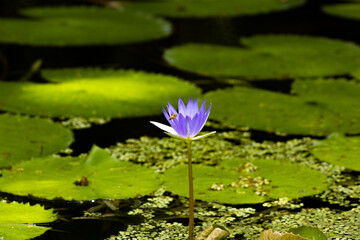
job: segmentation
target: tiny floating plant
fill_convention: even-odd
[[[216,132],[214,131],[203,135],[197,136],[204,126],[208,118],[212,104],[211,103],[208,109],[206,111],[205,104],[205,98],[199,110],[197,98],[194,102],[191,97],[186,107],[179,97],[178,104],[178,112],[169,102],[167,106],[167,112],[163,106],[163,113],[165,117],[171,126],[168,126],[158,122],[150,121],[154,125],[165,131],[166,134],[172,137],[186,141],[188,150],[188,161],[189,183],[189,235],[188,239],[193,240],[194,230],[194,202],[193,185],[192,168],[191,145],[191,141],[206,137]]]

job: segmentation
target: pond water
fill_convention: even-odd
[[[54,46],[6,42],[0,38],[0,76],[2,81],[8,83],[16,82],[24,76],[29,76],[23,81],[47,85],[50,77],[36,70],[29,75],[29,69],[38,59],[42,60],[41,69],[83,68],[118,69],[129,69],[171,75],[191,83],[200,89],[206,98],[214,99],[209,123],[205,127],[205,131],[217,131],[218,136],[194,143],[194,163],[203,167],[223,166],[222,170],[231,172],[234,168],[220,164],[233,159],[254,159],[255,169],[265,167],[261,159],[287,160],[297,164],[295,170],[290,167],[284,170],[274,161],[273,165],[285,178],[271,183],[289,181],[289,189],[296,188],[297,183],[308,181],[306,190],[295,193],[274,193],[279,186],[273,186],[270,194],[262,188],[247,201],[218,200],[208,202],[206,198],[197,197],[195,226],[197,233],[208,223],[217,222],[233,232],[230,239],[257,239],[262,230],[272,229],[284,232],[290,228],[305,225],[318,227],[331,239],[360,239],[356,234],[360,222],[356,216],[360,211],[358,204],[360,193],[360,168],[355,166],[358,158],[348,165],[333,161],[328,152],[338,149],[339,155],[351,152],[353,160],[359,149],[359,109],[356,97],[360,68],[360,55],[356,46],[354,57],[341,49],[330,48],[331,53],[320,49],[329,42],[318,43],[320,54],[329,57],[318,60],[325,63],[324,74],[311,75],[314,69],[305,64],[312,58],[303,60],[301,53],[289,49],[281,53],[283,64],[268,75],[267,69],[259,69],[259,75],[241,71],[240,77],[223,66],[224,72],[218,73],[209,67],[191,69],[191,58],[197,57],[195,52],[182,62],[181,56],[174,52],[168,54],[175,63],[163,58],[164,53],[173,47],[192,43],[200,45],[204,43],[239,48],[239,38],[268,34],[289,34],[336,39],[360,45],[360,21],[333,16],[324,12],[321,7],[340,1],[308,1],[300,6],[283,11],[242,16],[195,18],[163,17],[172,25],[172,33],[158,39],[124,44],[98,44],[87,46]],[[187,198],[170,190],[161,188],[147,195],[117,200],[66,201],[61,199],[47,200],[45,195],[25,194],[3,191],[0,183],[0,199],[41,205],[56,212],[59,219],[51,223],[41,223],[37,225],[52,228],[34,239],[106,239],[116,235],[120,239],[147,239],[151,236],[155,239],[187,239],[182,234],[187,232]],[[98,117],[88,122],[88,117],[74,119],[63,114],[50,113],[51,119],[71,130],[74,139],[69,147],[70,151],[53,151],[59,155],[75,157],[89,153],[94,145],[106,149],[117,161],[128,161],[155,170],[166,176],[166,171],[184,161],[186,150],[185,146],[167,137],[162,131],[151,125],[150,121],[165,122],[160,109],[168,102],[161,100],[163,104],[158,106],[158,114],[150,111],[145,114],[131,113],[124,116]],[[276,123],[242,119],[241,103],[234,99],[232,103],[220,102],[228,96],[236,98],[236,92],[223,92],[225,96],[215,95],[214,91],[235,87],[250,87],[286,95],[295,92],[295,96],[305,96],[305,104],[279,97],[260,92],[249,93],[249,99],[253,96],[264,96],[275,102],[289,101],[287,107],[271,106],[274,112],[284,109],[290,113]],[[329,98],[325,104],[314,97],[307,98],[306,94],[317,87],[311,85],[295,89],[293,84],[296,79],[309,78],[325,77],[354,82],[353,92],[342,92],[345,104],[354,104],[354,108],[343,109],[342,100],[331,102],[333,97],[321,93],[319,98]],[[107,1],[55,1],[51,4],[40,0],[14,0],[0,3],[0,13],[4,17],[13,18],[20,17],[16,10],[23,7],[66,6],[105,6]],[[336,130],[355,139],[349,148],[328,148],[312,151],[315,141],[324,141],[328,135]],[[1,112],[44,117],[42,110],[33,109],[28,99],[20,97],[8,101],[20,101],[8,109],[1,107]],[[241,46],[268,49],[255,53],[265,58],[278,53],[272,47],[276,39],[252,41],[242,42]],[[318,118],[319,127],[310,127],[315,122],[303,123],[308,127],[294,129],[285,127],[303,116],[300,107],[312,118]],[[334,120],[337,128],[327,128],[327,119],[343,119],[339,110],[350,114],[350,124],[342,127],[342,121]],[[324,175],[327,182],[318,182],[312,186],[312,175],[314,170]],[[286,61],[298,63],[298,69],[287,72]],[[243,61],[245,67],[250,62],[263,67],[255,55],[254,59],[250,58]],[[0,97],[0,107],[9,105],[5,98]],[[29,99],[44,99],[48,96],[31,95]],[[1,178],[5,179],[9,166],[3,168]],[[93,95],[86,95],[81,101],[90,102]],[[58,85],[71,83],[54,78]],[[275,173],[267,173],[262,180],[270,179]],[[232,104],[239,107],[227,110],[225,106]],[[303,65],[309,68],[303,76],[301,69]],[[261,103],[255,102],[260,108],[269,102],[265,101]],[[250,185],[256,182],[249,172]],[[162,235],[150,235],[151,231],[164,233]],[[78,92],[72,93],[81,95],[81,89],[73,86]],[[165,234],[175,234],[173,238],[165,238]],[[256,116],[260,118],[270,116],[264,113]],[[335,65],[336,61],[342,62],[345,67]],[[347,70],[357,64],[358,70]],[[92,181],[91,174],[82,176]],[[319,108],[330,111],[317,113]],[[328,102],[336,107],[329,110]],[[310,44],[307,50],[316,51]],[[161,98],[161,94],[154,94],[154,98]],[[171,95],[171,102],[178,97]],[[308,42],[306,38],[298,42]],[[273,59],[281,59],[277,54]],[[147,91],[139,89],[140,94]],[[85,124],[90,127],[78,127]],[[161,181],[168,181],[164,176]],[[184,175],[185,184],[188,178]],[[217,51],[211,50],[215,56]],[[341,98],[341,94],[333,96]],[[327,61],[332,57],[334,61]]]

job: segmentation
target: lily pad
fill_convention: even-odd
[[[219,121],[229,123],[240,126],[246,126],[254,129],[272,132],[311,135],[326,135],[331,133],[332,129],[336,129],[336,123],[339,119],[332,114],[328,114],[325,110],[305,103],[298,98],[294,96],[257,89],[241,87],[232,88],[210,92],[205,94],[205,98],[217,106],[217,110],[212,112],[209,118]]]
[[[171,25],[166,21],[146,14],[130,11],[91,7],[45,7],[41,8],[30,8],[21,10],[20,13],[25,18],[0,18],[0,42],[22,44],[44,46],[70,46],[116,44],[122,44],[146,41],[165,37],[171,33]]]
[[[178,0],[162,0],[158,1],[131,1],[123,2],[123,6],[127,9],[143,11],[149,13],[168,17],[181,18],[193,17],[193,18],[216,17],[226,17],[242,15],[251,15],[271,12],[274,11],[281,11],[296,7],[305,3],[305,0],[291,0],[287,1],[275,0],[224,0],[220,1],[214,0],[190,0],[186,1]]]
[[[304,100],[308,103],[316,106],[339,118],[337,123],[337,127],[333,129],[333,132],[352,133],[360,133],[360,103],[359,99],[360,93],[360,84],[354,81],[349,81],[342,79],[318,79],[316,80],[296,80],[292,86],[292,93],[298,94],[300,98]]]
[[[62,70],[45,71],[45,77],[48,76],[54,81],[59,83],[49,83],[45,84],[26,82],[0,82],[0,100],[1,104],[0,109],[16,112],[55,117],[133,117],[155,115],[159,113],[159,109],[169,101],[176,102],[179,97],[185,98],[194,97],[200,94],[200,90],[193,85],[174,77],[160,74],[154,74],[141,72],[120,70],[80,69],[66,69]]]
[[[360,93],[360,84],[339,79],[335,80],[328,79],[324,80],[320,79],[306,80],[302,79],[294,82],[292,86],[292,93],[297,95],[297,96],[244,87],[237,87],[210,92],[205,94],[205,98],[217,106],[217,110],[212,112],[209,118],[241,126],[246,126],[254,129],[275,132],[293,134],[326,136],[333,132],[350,133],[355,134],[360,132],[360,104],[358,100]]]
[[[23,204],[14,202],[10,203],[6,203],[5,201],[0,201],[0,239],[9,239],[16,240],[29,239],[33,238],[42,234],[50,228],[42,227],[34,225],[34,223],[43,223],[52,222],[58,219],[51,209],[45,210],[42,206],[38,205]]]
[[[352,71],[352,76],[353,76],[358,80],[360,80],[360,69],[355,70],[353,73]]]
[[[359,3],[353,2],[355,3],[347,3],[337,4],[327,5],[322,8],[325,13],[339,17],[341,17],[356,20],[360,20],[360,1],[356,1]]]
[[[119,199],[129,198],[147,194],[155,190],[159,187],[160,183],[156,174],[151,169],[135,164],[127,162],[119,162],[110,157],[106,151],[94,146],[88,157],[70,158],[59,158],[54,157],[40,158],[35,159],[15,165],[12,170],[4,170],[0,179],[0,191],[23,196],[30,195],[39,198],[44,198],[48,199],[61,198],[67,200]]]
[[[285,197],[290,198],[297,198],[316,194],[321,192],[327,188],[326,176],[317,171],[305,166],[302,166],[288,162],[268,159],[264,160],[233,159],[224,161],[217,167],[211,167],[199,165],[194,165],[194,190],[195,198],[201,200],[235,204],[258,203],[263,202],[267,200]],[[187,165],[181,165],[165,172],[165,180],[164,184],[168,190],[183,196],[188,196],[187,169]],[[183,182],[178,180],[183,178]]]
[[[5,114],[0,114],[0,168],[9,167],[15,163],[26,160],[28,160],[33,157],[40,157],[50,155],[68,147],[73,140],[72,132],[68,129],[47,119],[32,118],[28,117]]]
[[[359,159],[360,145],[360,136],[352,137],[346,137],[342,135],[338,134],[331,134],[326,140],[316,141],[314,142],[314,146],[312,150],[313,155],[322,161],[330,162],[335,165],[343,166],[349,169],[360,171],[360,163]]]
[[[317,37],[290,35],[260,35],[241,39],[241,44],[247,48],[205,44],[188,44],[174,47],[165,51],[164,58],[169,64],[181,69],[205,75],[220,77],[239,77],[249,79],[285,79],[297,77],[305,77],[338,75],[349,73],[357,69],[360,64],[360,47],[352,43],[337,40]]]
[[[290,229],[290,232],[297,234],[308,239],[315,240],[326,240],[328,239],[325,234],[318,229],[319,228],[315,228],[307,226],[301,226],[301,227]]]

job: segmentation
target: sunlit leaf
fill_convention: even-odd
[[[29,195],[39,198],[45,198],[49,199],[60,198],[67,200],[117,199],[134,197],[147,194],[155,190],[159,187],[160,183],[157,176],[152,170],[137,164],[126,162],[119,162],[110,157],[108,153],[98,147],[94,146],[88,157],[76,158],[57,158],[51,157],[34,159],[14,166],[13,169],[2,171],[3,176],[0,179],[0,191],[24,196]]]
[[[200,94],[200,89],[189,83],[175,77],[159,74],[155,74],[125,70],[76,69],[65,69],[61,70],[46,71],[44,75],[56,83],[49,83],[45,84],[41,83],[19,82],[0,82],[0,109],[37,115],[57,117],[113,117],[134,117],[141,116],[156,115],[161,113],[161,106],[164,106],[168,101],[172,102],[176,102],[179,97],[185,98],[194,97]]]
[[[42,227],[34,225],[34,223],[43,223],[55,221],[57,218],[51,209],[46,210],[42,207],[38,205],[23,204],[14,202],[10,203],[6,203],[5,201],[0,201],[0,238],[2,239],[23,240],[33,238],[42,234],[50,228]]]

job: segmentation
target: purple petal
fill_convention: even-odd
[[[191,120],[190,116],[186,116],[186,135],[188,139],[190,136],[191,129],[190,126],[191,128],[190,123],[191,125]]]
[[[205,112],[205,100],[204,98],[202,105],[200,109],[200,112]]]
[[[190,127],[190,137],[192,137],[198,134],[197,130],[199,125],[200,125],[200,116],[198,112],[191,120]]]
[[[169,115],[170,116],[174,114],[177,114],[177,112],[173,106],[172,106],[169,102],[167,108]]]
[[[177,125],[177,130],[176,130],[178,134],[184,137],[187,137],[187,133],[186,118],[185,119],[184,115],[180,114],[179,115],[178,121],[179,121]]]
[[[192,116],[193,118],[195,114],[199,112],[198,103],[197,99],[195,99],[194,103],[189,104],[187,108],[188,115],[192,118]]]
[[[212,103],[210,103],[210,106],[207,112],[203,115],[202,124],[200,128],[199,129],[199,133],[201,130],[204,126],[207,120],[210,113],[210,108],[211,110]]]
[[[187,115],[186,114],[186,108],[182,100],[181,99],[180,97],[178,101],[179,114]]]

